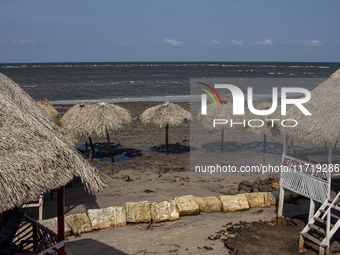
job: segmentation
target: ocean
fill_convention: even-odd
[[[106,63],[101,62],[99,63],[45,63],[15,64],[0,64],[0,72],[6,75],[17,83],[33,98],[37,100],[44,98],[54,102],[73,103],[80,100],[97,100],[146,98],[170,96],[176,97],[190,94],[190,78],[219,78],[223,77],[272,78],[326,78],[340,67],[340,63],[313,63],[291,62],[119,62]]]

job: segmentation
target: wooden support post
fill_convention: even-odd
[[[310,199],[310,205],[308,218],[308,222],[312,219],[315,213],[315,201],[312,199]]]
[[[94,148],[91,137],[89,135],[89,140],[92,151],[92,155],[90,159],[93,159],[95,151],[94,152]]]
[[[168,136],[169,124],[167,124],[165,128],[165,145],[166,149],[165,147],[166,153],[167,156],[168,154]]]
[[[304,239],[302,235],[300,235],[300,238],[298,247],[298,251],[299,253],[303,253],[304,245]]]
[[[39,222],[42,222],[43,218],[43,197],[40,197],[39,200]]]
[[[222,129],[221,134],[221,152],[223,152],[223,151],[224,147],[223,149],[224,145],[223,147],[224,141],[224,129]]]
[[[287,142],[288,138],[285,134],[284,136],[283,147],[283,155],[286,155],[287,153]]]
[[[336,150],[337,144],[338,141],[336,140],[335,142],[333,151],[335,151]]]
[[[65,204],[65,188],[63,185],[62,187],[58,189],[58,193],[57,210],[58,229],[58,240],[56,241],[60,242],[64,240],[65,238],[65,228],[64,230],[65,222],[64,218],[65,216],[65,210],[64,212]],[[65,252],[65,248],[63,247],[60,249],[64,252]]]
[[[33,240],[35,240],[39,239],[38,234],[38,229],[37,227],[33,225]],[[33,250],[36,250],[37,248],[38,243],[33,243]]]
[[[328,210],[327,216],[326,227],[326,244],[327,246],[325,252],[327,254],[331,254],[329,253],[330,249],[330,231],[331,225],[330,227],[331,221],[331,210]],[[328,161],[328,165],[332,164],[332,145],[333,144],[329,143],[329,150]],[[328,199],[330,199],[331,189],[331,185],[329,185],[328,195]],[[331,172],[329,171],[327,171],[327,178],[332,178],[331,177]],[[331,179],[327,179],[329,180]]]
[[[110,153],[111,161],[114,162],[114,158],[112,149],[110,140],[109,135],[107,128],[106,129],[107,141]]]
[[[265,153],[266,149],[266,134],[264,134],[263,148],[263,152]]]
[[[284,197],[284,190],[281,186],[280,188],[279,198],[278,213],[278,220],[281,220],[283,215],[283,211]]]
[[[281,186],[280,188],[279,198],[278,211],[278,221],[282,222],[281,221],[282,219],[284,199],[284,190]],[[283,156],[285,156],[287,151],[287,137],[288,136],[284,135],[283,148]]]
[[[291,138],[291,143],[290,147],[291,145],[290,150],[290,154],[294,153],[293,152],[293,138]]]

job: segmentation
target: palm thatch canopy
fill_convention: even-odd
[[[271,135],[274,137],[281,135],[278,128],[279,120],[281,117],[281,107],[279,104],[276,109],[272,114],[268,115],[256,115],[251,112],[248,108],[245,111],[245,118],[247,123],[248,123],[249,120],[259,120],[263,121],[264,125],[260,127],[252,127],[247,124],[246,130],[244,131],[260,135]],[[254,108],[258,110],[267,110],[271,108],[272,106],[272,102],[270,101],[257,101],[253,103]],[[260,126],[262,122],[258,121],[254,121],[249,125],[256,126]],[[265,121],[267,120],[276,120],[274,121]]]
[[[128,110],[116,105],[102,102],[103,103],[92,104],[88,103],[78,104],[75,105],[65,113],[61,120],[61,125],[72,134],[76,136],[86,136],[84,137],[92,136],[105,137],[109,131],[117,130],[124,125],[131,122],[131,116]]]
[[[70,146],[74,146],[76,144],[76,140],[67,133],[61,128],[57,126],[47,112],[40,107],[35,100],[34,100],[22,89],[12,80],[7,77],[4,74],[0,73],[0,90],[10,98],[21,107],[24,111],[28,113],[35,118],[52,131]]]
[[[60,125],[60,115],[56,109],[55,107],[54,107],[50,104],[51,102],[45,99],[42,99],[37,102],[39,106],[45,110],[53,120],[56,125]]]
[[[305,116],[297,107],[293,106],[287,110],[287,115],[282,117],[282,119],[295,119],[299,124],[295,127],[284,127],[280,126],[281,132],[295,140],[307,143],[311,143],[320,145],[325,143],[325,142],[333,144],[340,139],[340,106],[339,102],[340,88],[340,78],[329,78],[311,91],[311,98],[308,103],[303,104],[304,106],[312,115]]]
[[[334,73],[330,75],[330,78],[340,78],[340,69],[338,69],[338,70],[334,72]]]
[[[178,125],[184,123],[188,120],[192,119],[191,113],[185,110],[177,104],[166,102],[166,103],[155,106],[147,109],[140,115],[139,119],[144,123],[151,123],[161,126],[159,127],[163,127],[167,125],[171,125],[173,126]]]
[[[65,185],[73,178],[73,174],[80,177],[90,192],[97,193],[101,191],[105,184],[98,175],[97,171],[73,149],[67,145],[49,129],[39,121],[25,111],[4,93],[0,92],[0,138],[1,142],[0,151],[0,212],[4,211],[32,200],[39,196],[40,192],[47,192]]]

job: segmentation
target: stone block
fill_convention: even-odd
[[[222,208],[223,212],[236,211],[241,210],[245,210],[249,209],[249,204],[245,195],[243,194],[240,194],[236,195],[224,195],[219,197],[220,200],[222,204]]]
[[[147,223],[151,221],[151,219],[152,221],[150,209],[151,211],[151,205],[149,201],[145,201],[141,202],[128,202],[123,205],[125,209],[126,213],[126,220],[127,222],[136,223]]]
[[[196,203],[199,205],[200,211],[208,213],[213,212],[217,212],[221,211],[221,205],[222,207],[221,201],[217,198],[213,196],[208,196],[210,197],[195,197]]]

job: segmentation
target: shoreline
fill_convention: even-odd
[[[121,98],[103,99],[99,99],[77,100],[59,100],[51,101],[52,106],[53,105],[71,105],[83,103],[98,103],[102,102],[109,103],[132,102],[160,102],[167,101],[178,102],[182,102],[199,101],[201,97],[199,96],[201,95],[179,95],[177,96],[168,96],[146,97],[141,97]],[[266,100],[271,100],[273,95],[269,94],[256,94],[258,95],[253,95],[255,101]],[[247,94],[245,94],[245,98],[247,98]],[[280,98],[280,94],[277,96]]]

